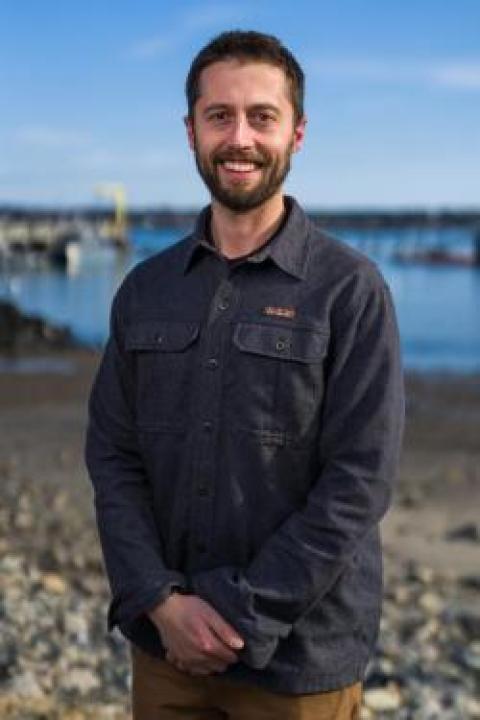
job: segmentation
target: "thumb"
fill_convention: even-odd
[[[234,649],[239,650],[244,647],[244,641],[232,626],[224,620],[222,616],[212,609],[212,611],[208,618],[210,627],[214,630],[218,637],[227,645]]]

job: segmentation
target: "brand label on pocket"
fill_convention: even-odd
[[[295,308],[291,307],[265,306],[262,312],[266,315],[287,318],[294,318],[296,314]]]

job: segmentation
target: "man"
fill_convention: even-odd
[[[404,401],[397,326],[389,290],[373,262],[319,230],[282,188],[293,155],[304,139],[303,73],[294,57],[276,38],[254,32],[223,33],[206,46],[193,61],[187,80],[187,134],[200,173],[212,196],[211,204],[201,212],[193,235],[136,267],[125,280],[112,305],[111,333],[92,392],[86,458],[94,489],[99,532],[113,596],[109,611],[109,630],[116,624],[131,642],[133,665],[133,708],[135,720],[182,718],[245,720],[291,718],[341,719],[358,717],[363,675],[378,633],[382,584],[378,524],[388,506],[398,462],[403,427]]]

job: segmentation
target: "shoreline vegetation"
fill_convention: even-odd
[[[128,645],[118,633],[106,634],[106,616],[109,594],[96,531],[91,487],[82,461],[88,394],[101,354],[77,345],[66,329],[53,328],[39,318],[27,318],[6,303],[0,303],[0,357],[5,363],[0,374],[0,577],[2,600],[0,607],[0,717],[9,720],[126,720],[130,717],[129,696],[130,679]],[[480,718],[480,520],[480,374],[416,373],[406,373],[407,424],[399,477],[391,508],[382,524],[385,558],[385,592],[381,630],[376,653],[367,680],[361,720],[408,720]],[[32,358],[49,360],[18,372],[18,365]]]

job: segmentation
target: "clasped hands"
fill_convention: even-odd
[[[224,672],[229,665],[239,661],[236,652],[244,647],[244,642],[233,627],[207,602],[194,595],[185,595],[175,592],[148,613],[158,630],[164,646],[167,650],[166,659],[180,670],[195,675],[205,675]]]

